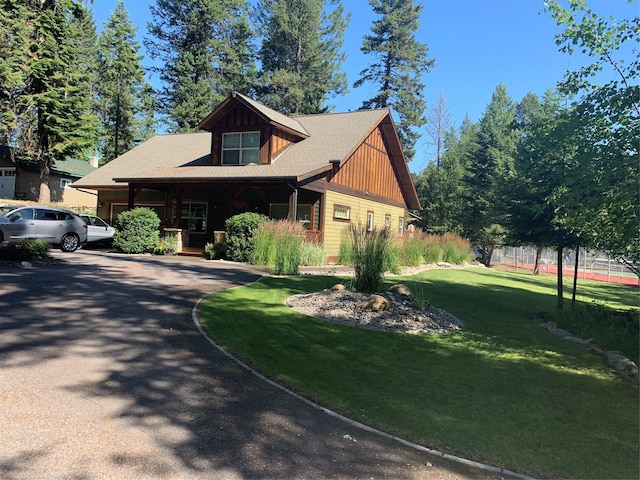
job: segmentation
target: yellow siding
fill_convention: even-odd
[[[385,215],[391,215],[391,224],[390,231],[392,235],[398,235],[399,218],[405,218],[405,209],[400,207],[392,206],[331,191],[327,191],[324,216],[325,220],[324,239],[324,247],[328,257],[333,258],[337,257],[339,250],[340,242],[344,231],[349,227],[349,223],[360,224],[365,225],[367,220],[367,211],[374,211],[374,227],[381,229],[385,227]],[[350,222],[337,220],[333,219],[334,207],[335,204],[350,207]]]

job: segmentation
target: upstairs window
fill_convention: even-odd
[[[222,136],[222,165],[238,165],[254,163],[258,163],[259,157],[260,133],[256,131],[252,132],[226,133]]]

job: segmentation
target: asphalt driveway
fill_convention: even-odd
[[[205,293],[251,282],[260,276],[249,267],[185,257],[124,256],[97,250],[83,250],[71,254],[53,253],[63,264],[45,267],[0,269],[0,479],[118,479],[361,478],[500,478],[405,446],[396,442],[351,426],[301,402],[250,374],[222,355],[200,336],[191,320],[191,307]]]

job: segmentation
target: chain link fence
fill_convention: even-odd
[[[578,257],[578,278],[580,278],[640,286],[640,278],[626,267],[603,252],[580,249]],[[516,269],[525,269],[533,271],[535,261],[536,251],[534,247],[504,247],[495,248],[491,261],[495,264],[505,264]],[[541,272],[556,274],[558,270],[557,251],[554,249],[544,248],[541,253],[539,268]],[[573,276],[576,258],[575,249],[568,248],[563,251],[562,271],[564,275]]]

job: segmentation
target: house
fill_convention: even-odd
[[[51,168],[49,183],[51,194],[51,202],[69,207],[86,208],[95,208],[97,201],[97,192],[80,189],[74,189],[70,187],[73,182],[98,169],[97,159],[90,162],[73,159],[54,160]],[[0,146],[0,199],[37,201],[39,194],[39,166],[37,161],[24,159],[17,155],[15,149],[7,146]]]
[[[163,226],[181,228],[183,246],[202,250],[206,243],[213,241],[215,232],[224,230],[225,220],[236,214],[248,211],[261,213],[275,219],[294,219],[304,224],[307,240],[317,242],[325,248],[330,261],[337,257],[341,238],[349,222],[360,222],[370,228],[389,228],[402,236],[405,228],[407,210],[421,209],[389,109],[384,109],[288,117],[238,93],[234,93],[200,122],[201,132],[155,136],[74,183],[73,187],[98,191],[98,215],[111,220],[122,211],[138,206],[149,206],[159,214]]]

